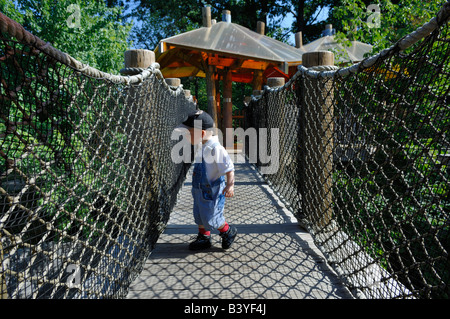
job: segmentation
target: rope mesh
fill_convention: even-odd
[[[2,33],[0,48],[0,225],[1,298],[118,298],[126,295],[128,285],[137,275],[166,223],[188,169],[189,164],[174,164],[169,153],[175,142],[169,137],[172,131],[195,105],[186,99],[182,89],[169,89],[158,77],[155,71],[141,81],[127,85],[128,77],[123,77],[123,83],[115,83],[108,79],[91,77],[63,63],[32,45],[16,41]]]
[[[171,162],[171,150],[177,141],[171,140],[171,132],[195,106],[184,97],[182,88],[172,89],[162,82],[160,72],[153,67],[134,77],[111,76],[83,65],[28,33],[0,14],[1,42],[0,47],[0,294],[2,298],[119,298],[125,296],[129,285],[139,272],[166,224],[190,165]],[[450,76],[449,4],[440,12],[438,26],[431,34],[410,48],[405,48],[404,41],[378,56],[348,69],[335,71],[313,72],[303,67],[285,87],[272,90],[266,89],[261,97],[252,99],[246,110],[246,128],[265,129],[268,134],[266,149],[279,151],[278,170],[264,176],[311,233],[330,263],[356,296],[370,298],[448,298],[449,269],[450,155],[449,127],[450,123],[449,74]],[[256,164],[260,169],[268,164],[259,157]],[[271,136],[271,129],[276,129],[278,136]]]
[[[357,72],[330,71],[318,73],[302,67],[296,77],[283,87],[275,89],[266,88],[260,97],[254,97],[246,109],[246,128],[279,128],[279,171],[264,176],[297,214],[302,224],[312,233],[316,243],[326,256],[329,262],[356,296],[366,298],[449,298],[450,200],[450,133],[450,36],[448,20],[450,10],[448,4],[442,11],[439,27],[428,36],[403,52],[397,45],[382,54],[370,68],[361,64],[350,69]],[[257,167],[268,165],[258,160]]]

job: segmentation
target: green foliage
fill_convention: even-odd
[[[132,23],[124,23],[121,19],[123,12],[121,7],[108,8],[103,0],[92,1],[86,0],[79,0],[75,1],[67,0],[56,1],[52,0],[42,0],[38,1],[26,0],[16,0],[17,6],[10,2],[2,0],[0,9],[13,19],[20,23],[29,31],[43,40],[49,42],[58,49],[67,53],[82,62],[105,72],[116,74],[123,68],[123,54],[130,45],[127,41],[132,27]],[[78,20],[76,7],[70,5],[78,5],[80,14]]]
[[[20,197],[20,204],[35,213],[41,221],[27,230],[21,230],[26,223],[24,212],[16,207],[5,227],[14,234],[22,233],[23,242],[36,243],[47,233],[47,240],[67,240],[69,236],[78,234],[79,238],[94,239],[98,237],[98,230],[107,224],[108,218],[114,218],[127,209],[129,202],[125,193],[123,180],[127,180],[129,172],[124,162],[127,136],[121,116],[124,111],[123,99],[119,99],[122,90],[116,91],[109,86],[92,79],[81,77],[44,54],[38,54],[26,45],[15,44],[11,44],[11,52],[15,53],[2,62],[1,74],[2,84],[2,98],[0,108],[0,130],[5,133],[0,142],[2,151],[0,159],[0,181],[2,185],[11,181],[18,185],[32,184],[28,189],[29,195]],[[3,195],[0,201],[2,214],[8,210],[10,206]],[[49,234],[42,221],[52,225],[55,229]]]
[[[303,43],[308,43],[320,37],[326,23],[335,23],[330,20],[330,13],[334,7],[340,4],[342,0],[318,0],[314,1],[304,0],[285,0],[280,2],[277,4],[285,10],[279,11],[279,15],[285,18],[287,13],[291,14],[293,18],[293,22],[289,29],[289,30],[293,35],[301,30],[303,37]]]
[[[288,33],[286,29],[281,28],[282,18],[287,12],[287,7],[279,1],[272,0],[258,1],[240,1],[221,0],[210,2],[191,0],[182,1],[172,0],[163,1],[155,0],[141,0],[136,8],[130,15],[138,21],[133,29],[132,37],[138,47],[152,50],[156,47],[160,40],[177,34],[198,28],[202,26],[202,8],[206,5],[210,5],[212,19],[216,19],[218,22],[222,21],[222,10],[231,10],[232,22],[248,28],[251,30],[256,30],[257,21],[262,21],[266,23],[266,34],[275,36],[280,40],[286,40]]]
[[[0,12],[1,12],[10,18],[21,24],[23,23],[23,14],[19,12],[13,2],[14,1],[8,0],[0,0]]]
[[[371,55],[391,46],[402,37],[414,31],[419,27],[433,18],[447,0],[414,0],[398,1],[382,0],[378,1],[346,0],[342,0],[340,5],[333,8],[333,19],[337,32],[337,38],[344,43],[348,40],[355,40],[370,44],[374,46],[373,51]],[[370,4],[376,4],[380,7],[379,26],[376,22],[376,13],[368,9]]]

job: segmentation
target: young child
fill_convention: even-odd
[[[229,226],[224,217],[224,211],[225,197],[234,197],[234,166],[229,155],[225,149],[220,143],[217,135],[214,135],[214,122],[209,114],[200,110],[197,110],[188,116],[187,120],[183,122],[182,126],[188,130],[190,135],[189,137],[192,145],[199,145],[196,154],[193,174],[192,179],[192,193],[194,201],[193,213],[195,222],[198,226],[199,232],[197,238],[189,246],[189,250],[199,250],[211,247],[211,229],[218,229],[222,240],[222,248],[227,249],[232,245],[237,233],[236,227]],[[226,183],[224,177],[226,174]]]

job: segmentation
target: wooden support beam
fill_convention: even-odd
[[[175,56],[195,67],[204,71],[206,70],[201,58],[198,53],[188,52],[182,49],[174,49],[175,53],[174,52]]]
[[[197,76],[201,77],[199,73],[203,71],[200,71],[195,67],[189,66],[191,67],[185,67],[165,68],[161,70],[161,71],[164,77],[167,78],[178,77],[180,78],[184,77]]]
[[[224,138],[224,147],[234,147],[234,142],[232,136],[228,136],[231,130],[226,131],[233,128],[232,123],[232,71],[228,69],[224,71],[223,86],[223,117],[222,124],[223,122],[222,128],[223,126],[222,132],[226,138]],[[230,145],[225,142],[229,141]]]
[[[265,33],[265,23],[261,21],[257,21],[257,28],[256,32],[259,34],[264,35]]]
[[[177,87],[181,85],[181,80],[178,78],[166,78],[165,81],[169,86]]]
[[[260,70],[264,70],[268,67],[269,63],[267,62],[258,61],[248,60],[244,60],[241,66],[242,68],[249,69]]]
[[[155,54],[153,51],[141,49],[137,49],[135,50],[129,50],[125,51],[124,56],[124,64],[125,68],[119,71],[125,75],[131,75],[141,73],[138,71],[134,71],[130,68],[144,68],[142,69],[148,68],[151,64],[155,63]]]
[[[205,71],[206,77],[207,90],[208,104],[208,111],[207,109],[208,114],[212,117],[216,126],[217,129],[218,127],[218,119],[217,112],[216,95],[215,74],[215,67],[211,65],[208,65],[206,73]]]
[[[173,60],[173,58],[177,50],[175,49],[173,50],[171,50],[164,53],[158,57],[158,63],[159,63],[161,68],[164,68],[171,64]]]
[[[228,67],[229,67],[234,64],[236,59],[232,58],[226,58],[215,56],[210,56],[208,60],[209,65]]]
[[[308,68],[311,67],[315,66],[328,65],[334,65],[334,54],[330,51],[313,51],[315,52],[310,52],[302,54],[302,65]]]
[[[220,76],[217,76],[217,79],[215,80],[216,96],[216,104],[217,122],[217,128],[222,128],[222,116],[221,103],[220,84]]]
[[[202,8],[202,17],[203,27],[208,27],[209,29],[212,25],[211,18],[211,7],[207,6],[206,6]]]
[[[301,30],[300,32],[295,33],[295,46],[296,48],[300,48],[303,47],[302,34]]]
[[[305,90],[303,113],[301,117],[304,122],[300,127],[302,128],[301,136],[302,146],[301,158],[302,168],[302,178],[301,182],[302,188],[303,211],[313,222],[317,226],[324,227],[330,224],[332,217],[333,206],[332,205],[333,196],[332,192],[333,176],[333,113],[333,80],[321,77],[313,81],[311,85],[312,89]],[[334,65],[334,53],[327,51],[321,51],[317,52],[303,53],[303,66],[310,67],[322,65]]]
[[[0,240],[0,265],[2,265],[2,272],[0,275],[0,299],[8,299],[8,293],[7,288],[5,275],[4,277],[3,272],[3,249],[2,243]],[[1,237],[0,235],[0,239],[1,241]]]

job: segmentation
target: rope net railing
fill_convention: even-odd
[[[176,141],[171,140],[171,132],[196,105],[184,96],[182,87],[172,88],[165,84],[156,64],[135,76],[117,76],[101,72],[82,64],[25,31],[21,26],[0,13],[1,38],[0,47],[0,292],[1,298],[120,298],[126,295],[129,284],[139,273],[145,261],[166,224],[189,165],[172,163],[170,151]]]
[[[311,232],[316,243],[341,278],[356,296],[362,298],[449,298],[450,202],[450,39],[449,24],[450,6],[448,2],[433,20],[389,49],[356,65],[345,69],[318,71],[300,66],[297,75],[281,88],[266,88],[261,96],[254,96],[246,110],[246,127],[277,129],[279,136],[269,136],[267,149],[272,149],[271,143],[279,143],[279,157],[278,170],[264,177],[297,215],[300,222]],[[260,169],[268,165],[265,161],[258,160],[256,164]]]

